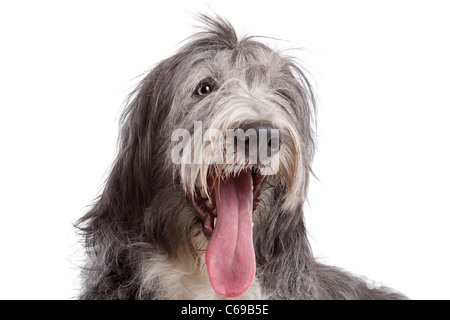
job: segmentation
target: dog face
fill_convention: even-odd
[[[199,218],[203,232],[208,241],[205,258],[210,281],[215,291],[221,295],[229,297],[239,296],[251,285],[255,272],[255,257],[253,245],[253,223],[271,201],[280,201],[280,214],[294,210],[304,199],[313,148],[313,100],[309,84],[298,66],[289,58],[283,56],[251,37],[238,41],[232,27],[222,20],[215,21],[202,17],[209,29],[193,37],[179,52],[156,67],[158,83],[165,85],[155,92],[165,109],[161,132],[166,133],[164,140],[171,143],[160,150],[165,150],[165,167],[170,170],[185,193],[195,215]],[[266,155],[265,162],[260,158],[262,153]],[[275,187],[279,196],[274,199]],[[256,150],[252,157],[250,150]]]
[[[195,197],[200,186],[209,197],[208,178],[213,171],[219,177],[238,171],[252,168],[258,172],[265,168],[260,161],[239,161],[237,152],[233,155],[226,144],[227,130],[236,130],[241,129],[244,133],[251,129],[255,130],[258,136],[260,132],[266,130],[269,136],[272,129],[277,129],[279,150],[276,167],[264,176],[275,175],[286,188],[283,201],[284,208],[288,211],[296,206],[305,189],[312,146],[310,93],[299,69],[288,59],[281,56],[263,44],[248,38],[236,44],[220,43],[224,39],[222,34],[213,35],[208,38],[194,41],[181,50],[176,58],[180,67],[175,72],[174,84],[176,88],[167,120],[170,126],[187,130],[192,139],[183,141],[188,145],[182,145],[183,151],[192,149],[192,153],[186,153],[179,166],[172,166],[173,154],[167,155],[167,163],[176,170],[175,175],[180,176],[183,187],[191,197]],[[201,123],[202,130],[195,131],[195,122]],[[169,150],[173,151],[176,146],[172,145]],[[196,42],[204,42],[204,47]],[[180,147],[180,142],[176,140],[176,144]],[[218,137],[213,137],[218,132]]]
[[[119,152],[100,201],[83,219],[91,224],[86,239],[97,252],[113,251],[111,257],[144,261],[138,252],[149,252],[135,244],[124,245],[133,237],[162,251],[168,256],[180,260],[180,247],[190,251],[196,262],[205,260],[210,282],[216,293],[228,297],[241,296],[254,281],[256,269],[255,230],[262,229],[264,221],[277,219],[278,215],[300,215],[308,182],[311,160],[314,149],[314,100],[309,83],[301,70],[291,58],[284,56],[251,37],[238,40],[233,27],[224,19],[201,16],[206,30],[193,36],[177,53],[155,66],[130,96],[128,105],[122,117]],[[133,275],[123,272],[119,267],[117,272],[128,278]],[[276,238],[280,232],[270,229]],[[295,219],[286,219],[288,225]]]

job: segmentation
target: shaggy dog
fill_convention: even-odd
[[[83,282],[81,299],[215,299],[239,297],[245,299],[400,299],[405,297],[391,289],[368,286],[367,282],[337,268],[324,265],[314,259],[307,238],[302,209],[305,200],[314,148],[315,102],[311,87],[302,70],[292,58],[285,56],[252,37],[238,39],[232,26],[224,18],[199,15],[205,28],[188,40],[177,53],[156,65],[130,96],[122,117],[119,150],[103,191],[87,214],[76,223],[83,235],[88,258],[82,272]]]

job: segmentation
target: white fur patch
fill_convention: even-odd
[[[229,299],[215,293],[210,283],[204,259],[204,253],[197,262],[191,261],[180,261],[182,260],[170,261],[165,255],[157,254],[151,258],[146,260],[142,267],[141,273],[143,278],[140,292],[142,294],[149,290],[153,290],[156,294],[156,299],[173,299],[214,300]],[[242,295],[234,299],[265,299],[262,295],[259,283],[256,279],[248,290]]]

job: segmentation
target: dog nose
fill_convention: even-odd
[[[266,148],[267,147],[268,156],[278,152],[282,142],[281,137],[280,131],[269,124],[256,124],[258,125],[250,126],[250,128],[256,131],[259,149],[265,146],[261,145],[267,142]],[[249,139],[247,139],[246,142],[247,144]]]
[[[272,157],[274,155],[279,152],[282,141],[280,130],[274,127],[270,124],[263,124],[259,123],[243,127],[244,132],[245,132],[244,136],[245,142],[245,153],[247,158],[255,159],[257,163],[261,163],[261,160]],[[258,153],[252,155],[252,150]]]

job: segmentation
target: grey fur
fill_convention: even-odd
[[[76,223],[84,238],[88,260],[82,271],[83,280],[82,299],[151,299],[174,298],[165,286],[161,274],[152,275],[148,272],[161,261],[200,269],[204,268],[201,258],[207,240],[202,231],[202,220],[189,199],[194,195],[197,178],[204,188],[209,168],[201,165],[174,165],[170,158],[170,151],[174,144],[170,136],[175,128],[185,128],[193,133],[193,121],[201,120],[205,127],[222,125],[221,130],[259,123],[269,123],[280,129],[283,137],[283,148],[279,151],[282,161],[279,175],[269,177],[262,183],[261,202],[254,214],[254,245],[257,265],[256,278],[260,287],[261,297],[273,299],[402,299],[406,297],[388,288],[369,288],[366,281],[333,267],[325,266],[315,261],[308,242],[302,210],[306,195],[314,150],[315,102],[311,87],[301,68],[290,58],[282,55],[250,36],[239,41],[232,26],[223,18],[199,15],[205,29],[191,38],[176,54],[161,62],[148,74],[130,96],[128,105],[122,116],[119,151],[102,193],[89,211]],[[216,87],[210,95],[201,99],[192,94],[203,79],[213,79]],[[218,115],[230,114],[237,109],[257,117],[236,116],[224,119]],[[217,173],[228,169],[215,167]]]

